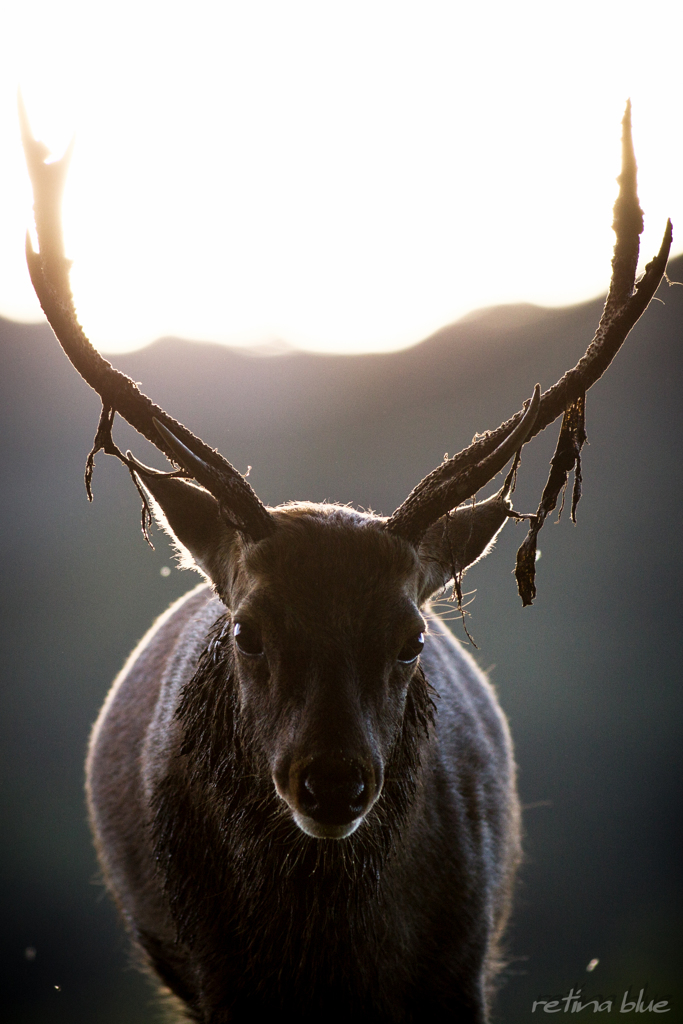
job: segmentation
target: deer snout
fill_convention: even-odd
[[[356,763],[337,765],[317,760],[299,773],[296,795],[298,805],[302,812],[324,824],[341,825],[355,819],[364,813],[369,787],[360,764]]]
[[[344,838],[354,832],[380,793],[381,782],[372,764],[357,758],[320,756],[300,761],[293,761],[289,769],[286,788],[277,786],[279,792],[289,805],[296,823],[304,832],[316,838]]]

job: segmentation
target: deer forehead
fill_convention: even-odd
[[[277,530],[261,542],[246,546],[240,565],[233,609],[295,623],[303,618],[319,620],[331,616],[339,621],[363,618],[414,618],[420,569],[419,559],[413,547],[383,530],[383,520],[342,506],[290,506],[276,510]]]

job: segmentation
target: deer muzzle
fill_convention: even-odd
[[[292,761],[286,773],[275,772],[275,782],[278,793],[288,804],[295,822],[305,833],[315,838],[344,839],[356,830],[379,795],[381,788],[381,772],[366,758],[322,755]]]

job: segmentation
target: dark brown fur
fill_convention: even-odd
[[[471,661],[427,612],[431,632],[419,663],[395,666],[396,633],[433,588],[434,550],[421,560],[408,544],[379,530],[382,521],[337,507],[301,506],[276,511],[280,530],[257,545],[245,545],[227,531],[218,544],[229,564],[216,599],[207,588],[193,592],[148,638],[120,678],[94,732],[88,769],[91,813],[108,882],[148,963],[197,1021],[212,1024],[249,1020],[258,1011],[295,1011],[299,1019],[356,1017],[360,1021],[485,1020],[518,852],[518,815],[508,731],[491,689]],[[305,835],[273,783],[279,761],[340,744],[357,757],[379,758],[382,790],[353,833],[342,839]],[[267,680],[236,650],[231,626],[246,606],[258,612],[270,654]]]

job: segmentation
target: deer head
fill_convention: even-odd
[[[342,838],[353,833],[378,798],[399,737],[411,719],[414,736],[429,725],[428,689],[418,665],[426,625],[421,610],[430,597],[452,580],[458,600],[463,571],[488,551],[507,518],[514,516],[511,499],[522,446],[562,414],[560,438],[543,495],[518,556],[517,581],[525,605],[535,597],[534,570],[536,536],[575,467],[572,517],[579,499],[586,391],[600,377],[656,291],[665,270],[672,234],[668,223],[660,251],[636,285],[635,278],[642,218],[637,195],[628,106],[623,123],[623,163],[614,221],[616,240],[610,289],[597,332],[582,359],[543,395],[538,384],[522,409],[428,474],[388,519],[337,506],[294,504],[268,510],[244,478],[227,460],[155,404],[93,348],[78,322],[69,283],[69,262],[64,253],[60,208],[70,152],[48,164],[46,148],[32,137],[24,109],[20,107],[23,141],[33,186],[39,253],[27,242],[27,259],[32,282],[49,322],[69,359],[102,400],[102,412],[86,468],[86,488],[90,499],[95,454],[102,449],[126,465],[143,499],[142,530],[146,533],[151,506],[186,558],[206,576],[227,608],[232,670],[238,685],[243,726],[258,734],[252,748],[265,752],[268,774],[301,830],[318,838]],[[176,468],[160,473],[119,450],[111,434],[116,412],[162,451]],[[515,459],[499,492],[479,503],[474,496]],[[191,709],[186,711],[187,736],[191,735]]]

